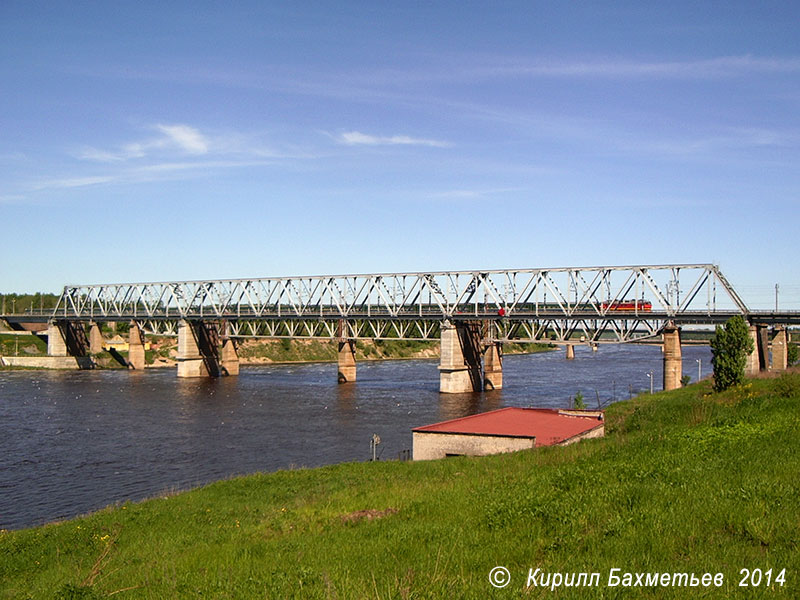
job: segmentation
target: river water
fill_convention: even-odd
[[[141,499],[169,491],[184,489],[239,474],[369,459],[372,433],[382,438],[378,450],[381,460],[398,458],[398,453],[411,447],[411,428],[507,406],[566,407],[577,392],[582,393],[588,406],[627,398],[638,391],[649,390],[648,373],[653,372],[656,391],[661,387],[662,354],[658,346],[608,345],[596,352],[576,346],[576,360],[566,361],[563,350],[531,355],[509,355],[504,358],[504,389],[491,392],[449,395],[438,393],[438,363],[434,360],[360,362],[355,384],[337,385],[335,363],[242,367],[240,376],[216,379],[177,379],[174,369],[86,371],[0,371],[0,529],[22,528],[82,514],[118,502]],[[710,373],[710,349],[705,346],[683,347],[683,372],[696,380],[700,359],[704,378]]]

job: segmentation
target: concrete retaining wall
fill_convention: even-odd
[[[46,356],[36,357],[6,356],[0,358],[0,363],[5,366],[13,366],[33,368],[60,369],[79,369],[78,358],[67,356]]]

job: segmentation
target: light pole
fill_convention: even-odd
[[[649,371],[651,372],[646,373],[650,381],[650,394],[653,394],[653,371]]]

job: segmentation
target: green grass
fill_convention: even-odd
[[[607,437],[570,446],[482,458],[458,458],[422,463],[352,463],[311,470],[284,471],[223,481],[185,493],[109,508],[84,518],[0,535],[0,598],[502,598],[644,598],[797,597],[800,530],[800,453],[798,449],[800,376],[790,374],[776,380],[755,380],[721,394],[711,394],[707,383],[611,405],[607,412]],[[606,585],[612,567],[626,572],[724,574],[723,588],[613,588]],[[524,589],[529,567],[548,573],[600,572],[600,585],[595,588]],[[785,569],[785,586],[738,588],[740,569]],[[496,565],[505,565],[513,576],[510,587],[497,591],[489,585],[488,573]]]
[[[47,343],[33,334],[20,336],[0,333],[0,356],[14,356],[18,354],[20,356],[42,356],[47,354]]]

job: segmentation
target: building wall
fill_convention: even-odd
[[[448,455],[480,456],[531,449],[535,448],[535,438],[524,438],[501,436],[479,435],[471,435],[431,432],[412,432],[413,460],[428,460],[444,458]],[[593,429],[561,441],[557,445],[565,446],[586,439],[604,437],[604,423]]]
[[[479,456],[524,450],[535,448],[535,438],[520,438],[497,436],[450,434],[431,432],[413,432],[413,460],[427,460],[443,458],[449,454],[456,455]]]
[[[590,439],[595,438],[604,437],[604,424],[593,429],[583,433],[577,435],[573,437],[558,443],[557,445],[563,446],[568,445],[586,439]]]

